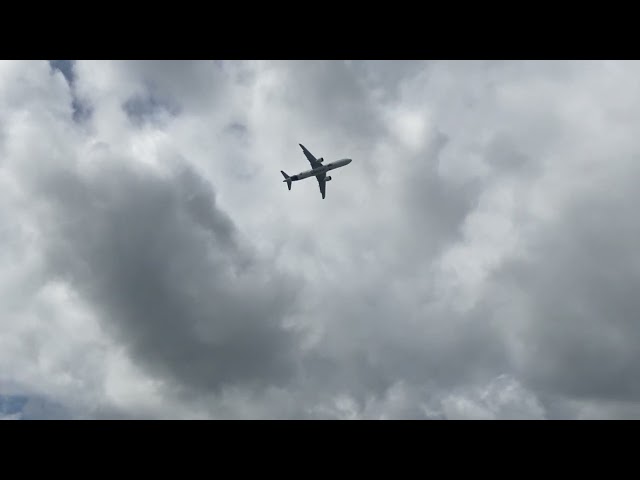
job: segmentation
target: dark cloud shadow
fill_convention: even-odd
[[[269,385],[286,383],[295,372],[296,334],[281,325],[296,300],[296,286],[269,263],[256,258],[242,243],[231,219],[216,207],[214,194],[209,184],[183,162],[174,162],[172,173],[164,177],[145,170],[137,170],[116,159],[112,159],[90,178],[69,171],[58,170],[40,178],[40,192],[50,204],[48,258],[51,275],[65,278],[95,307],[105,328],[127,348],[133,360],[155,375],[189,389],[213,391],[227,384]]]

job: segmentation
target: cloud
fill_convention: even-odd
[[[640,306],[634,293],[638,279],[633,238],[640,233],[633,219],[633,179],[636,167],[630,163],[627,170],[628,178],[616,178],[617,192],[596,197],[592,192],[575,192],[561,217],[551,220],[539,227],[538,236],[532,241],[528,257],[507,262],[497,275],[501,283],[510,285],[515,292],[513,306],[520,310],[519,322],[528,343],[517,354],[523,375],[540,389],[579,398],[592,398],[598,400],[639,400],[640,387],[633,373],[633,366],[638,359],[636,347],[635,313]],[[605,178],[609,173],[601,172]]]
[[[454,419],[508,419],[531,420],[545,418],[546,412],[535,395],[522,387],[519,383],[509,376],[501,375],[490,382],[485,387],[469,389],[465,392],[459,392],[451,393],[441,400],[443,410],[447,418]]]
[[[76,296],[98,320],[99,328],[114,342],[125,349],[129,357],[145,371],[180,389],[213,391],[228,383],[264,383],[278,385],[294,373],[295,333],[282,326],[283,319],[296,300],[296,286],[266,261],[261,259],[242,241],[230,217],[216,207],[213,189],[184,159],[172,157],[166,160],[167,167],[164,171],[140,164],[114,146],[103,143],[73,145],[74,134],[65,138],[41,137],[53,151],[61,151],[57,157],[37,148],[30,149],[16,131],[13,144],[25,149],[14,151],[12,168],[38,238],[40,289],[57,288],[62,293],[49,301],[58,303]],[[68,115],[50,120],[62,131],[72,126]],[[47,122],[34,122],[26,127],[29,133],[47,129]],[[51,351],[53,342],[42,339],[34,349]],[[78,375],[81,365],[57,365]],[[46,166],[41,169],[34,168],[39,162]],[[38,326],[33,331],[40,337]]]
[[[24,396],[21,417],[128,418],[636,418],[639,387],[632,370],[639,357],[634,319],[638,278],[634,241],[639,232],[634,217],[639,94],[632,80],[639,67],[637,62],[323,62],[76,61],[0,63],[0,218],[3,223],[0,286],[6,314],[0,322],[0,394]],[[290,192],[282,185],[279,169],[294,173],[308,168],[298,142],[325,159],[354,158],[353,164],[336,172],[323,201],[313,181],[297,182]]]
[[[279,325],[296,299],[293,283],[239,247],[232,221],[216,208],[212,190],[191,169],[185,168],[165,178],[155,178],[148,172],[137,174],[107,159],[108,167],[99,169],[89,182],[64,176],[50,179],[43,191],[51,191],[47,198],[57,214],[49,220],[56,224],[49,233],[51,240],[47,254],[51,276],[60,276],[80,291],[110,322],[120,343],[127,346],[135,357],[151,370],[174,376],[179,383],[198,388],[212,389],[225,382],[244,381],[281,382],[291,374],[294,336]],[[245,300],[250,293],[251,303]]]
[[[25,405],[28,401],[28,399],[22,396],[16,395],[2,395],[0,398],[0,420],[18,420],[22,419],[22,411]]]

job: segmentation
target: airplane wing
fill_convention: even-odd
[[[323,173],[316,176],[317,180],[319,184],[319,188],[323,199],[325,198],[326,180],[325,182],[326,175],[327,174]]]
[[[299,144],[303,151],[305,155],[309,161],[311,165],[312,169],[315,168],[320,167],[322,164],[301,144]]]

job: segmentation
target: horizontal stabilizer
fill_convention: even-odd
[[[289,190],[291,190],[292,182],[289,176],[283,171],[281,171],[282,174],[285,179],[284,181],[286,182]]]

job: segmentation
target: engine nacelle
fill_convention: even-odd
[[[325,181],[331,181],[332,177],[331,176],[327,176],[325,179]]]
[[[317,160],[319,161],[317,162],[321,163],[325,160],[322,158],[321,158]]]

